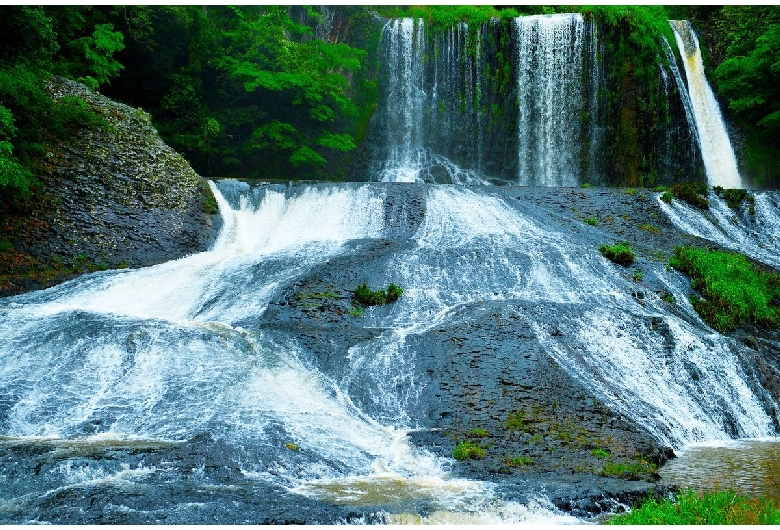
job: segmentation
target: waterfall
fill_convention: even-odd
[[[705,75],[698,39],[689,21],[669,21],[675,33],[676,42],[682,56],[688,84],[688,91],[694,116],[703,159],[709,184],[726,188],[742,188],[743,186],[737,167],[736,160],[717,101]]]
[[[587,108],[582,78],[585,52],[585,23],[580,13],[521,17],[515,19],[518,43],[517,72],[519,115],[518,119],[519,159],[518,182],[525,185],[560,186],[577,186],[580,180],[580,152],[585,139],[581,118],[582,109]]]
[[[389,154],[379,179],[383,181],[412,182],[418,180],[425,156],[422,136],[425,96],[423,79],[424,25],[422,19],[403,18],[388,21],[383,29],[382,36],[386,58],[385,69],[390,72],[392,82],[388,83],[388,93],[386,99],[387,133]]]

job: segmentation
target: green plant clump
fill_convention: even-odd
[[[760,525],[780,524],[780,509],[771,501],[763,498],[751,499],[731,491],[716,491],[697,493],[689,488],[677,494],[675,499],[664,498],[659,500],[649,496],[639,508],[628,513],[618,515],[607,521],[607,524],[646,525]]]
[[[453,448],[452,456],[457,460],[461,461],[469,459],[483,459],[485,455],[485,450],[481,447],[469,441],[462,441]]]
[[[598,249],[604,257],[617,264],[624,266],[628,266],[634,263],[635,259],[635,255],[627,242],[621,242],[614,245],[603,245]]]
[[[690,182],[675,184],[670,187],[674,197],[676,197],[699,209],[709,209],[709,202],[706,198],[707,192],[707,186],[700,182]]]
[[[729,208],[736,211],[741,205],[745,201],[752,204],[754,201],[754,197],[748,193],[748,191],[744,189],[725,189],[717,185],[714,189],[715,193],[726,201]]]
[[[394,302],[399,299],[403,293],[403,289],[391,282],[386,290],[382,289],[373,292],[368,286],[366,282],[364,282],[353,291],[354,297],[356,301],[366,306],[370,306],[383,305]]]
[[[473,438],[482,438],[486,437],[488,433],[485,429],[481,428],[475,428],[470,430],[467,434],[468,437]]]
[[[770,328],[780,327],[780,308],[776,305],[780,298],[780,275],[761,271],[743,255],[724,251],[709,251],[692,247],[677,247],[670,262],[671,266],[691,277],[691,286],[702,294],[704,298],[692,297],[691,301],[694,308],[705,321],[716,330],[722,333],[734,330],[742,324],[749,323]]]
[[[596,218],[592,217],[587,217],[589,218],[585,218],[584,221],[585,223],[591,226],[597,226],[598,224],[598,222]]]

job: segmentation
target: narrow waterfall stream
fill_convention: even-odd
[[[681,21],[670,21],[675,34],[677,45],[682,55],[688,84],[688,90],[695,118],[702,155],[710,185],[726,188],[744,188],[737,167],[736,160],[717,101],[705,75],[698,39],[688,20]]]

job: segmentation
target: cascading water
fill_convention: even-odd
[[[585,89],[582,81],[585,45],[585,22],[580,14],[561,14],[520,17],[515,19],[518,43],[517,54],[518,65],[519,109],[518,127],[519,157],[518,182],[525,185],[560,186],[577,186],[580,181],[580,154],[585,138],[581,117],[581,111],[587,107]]]
[[[717,101],[705,76],[698,39],[688,20],[670,21],[675,34],[677,45],[683,59],[688,85],[688,91],[693,111],[704,164],[709,185],[727,188],[742,188],[743,186],[738,170],[736,160]]]
[[[518,17],[510,27],[495,19],[476,26],[460,22],[443,31],[427,30],[422,20],[398,19],[386,22],[382,32],[383,80],[377,129],[387,142],[380,146],[376,171],[379,181],[458,183],[482,183],[486,180],[544,186],[578,185],[584,172],[596,179],[602,135],[597,96],[599,79],[595,22],[586,23],[579,13],[548,16]],[[589,167],[584,169],[582,159],[587,158]],[[508,42],[503,50],[497,43]]]
[[[524,505],[497,500],[491,484],[449,477],[447,461],[411,447],[404,436],[409,426],[399,418],[381,423],[361,410],[333,379],[322,373],[293,335],[261,331],[256,325],[273,297],[314,268],[354,253],[354,243],[383,237],[388,229],[383,221],[384,191],[367,186],[351,187],[309,186],[295,191],[223,181],[215,191],[225,224],[213,250],[146,269],[97,273],[50,289],[0,301],[0,475],[4,484],[0,497],[0,522],[92,521],[137,523],[184,522],[248,522],[278,511],[286,504],[311,518],[336,516],[306,505],[308,497],[337,504],[372,507],[380,514],[390,506],[402,519],[425,503],[424,520],[447,520],[462,514],[473,522],[566,521],[550,507]],[[87,504],[71,501],[64,512],[55,499],[75,495]],[[100,514],[87,513],[97,498],[113,498],[111,502],[99,501]],[[389,403],[399,399],[390,388],[382,400]],[[36,466],[35,474],[18,471]]]
[[[390,21],[384,27],[382,37],[386,52],[385,66],[392,74],[393,82],[388,83],[388,93],[386,97],[388,147],[390,151],[380,176],[381,181],[408,182],[417,181],[426,156],[423,143],[422,133],[425,98],[423,78],[424,30],[424,22],[420,19],[403,18]]]

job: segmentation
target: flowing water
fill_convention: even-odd
[[[577,186],[580,181],[580,151],[585,143],[585,132],[581,122],[581,111],[586,108],[586,85],[583,81],[583,72],[585,49],[585,22],[580,14],[561,14],[520,17],[515,20],[518,42],[517,56],[518,60],[519,113],[518,124],[519,146],[519,160],[518,183],[525,185],[562,186]]]
[[[642,306],[631,296],[631,282],[598,254],[596,247],[552,221],[549,210],[519,201],[498,187],[424,187],[424,217],[406,237],[385,209],[404,188],[371,184],[349,185],[252,186],[224,180],[215,191],[225,224],[211,251],[145,269],[93,273],[51,289],[0,300],[0,475],[5,486],[0,494],[0,519],[4,522],[252,522],[246,516],[316,502],[362,510],[387,522],[568,522],[540,493],[536,502],[506,501],[493,484],[453,477],[450,460],[413,447],[407,441],[423,389],[414,369],[417,350],[409,338],[454,321],[457,313],[483,301],[528,302],[547,311],[532,321],[532,330],[558,363],[613,409],[640,422],[660,441],[681,449],[690,443],[774,435],[771,419],[734,354],[742,346],[708,330],[684,303],[685,319],[667,310],[665,302],[650,296]],[[275,333],[258,326],[270,303],[287,287],[334,259],[365,261],[359,249],[366,241],[396,240],[399,245],[386,266],[387,279],[405,286],[404,296],[387,311],[366,311],[364,326],[386,331],[350,348],[340,369],[323,373],[313,353],[301,345],[294,332]],[[648,268],[680,301],[685,299],[683,278],[659,264]],[[345,515],[315,512],[308,519],[328,521]],[[99,516],[88,510],[100,505]]]
[[[688,90],[695,118],[702,155],[709,183],[713,186],[720,186],[726,188],[742,188],[743,186],[737,167],[736,157],[732,148],[717,101],[705,75],[698,39],[689,21],[670,21],[675,34],[677,45],[682,55],[688,84]]]

